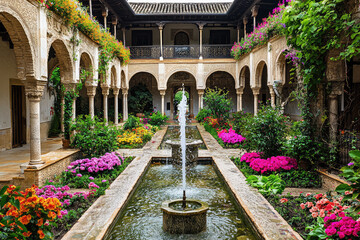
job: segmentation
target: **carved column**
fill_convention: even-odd
[[[161,111],[162,115],[165,115],[165,103],[164,99],[166,92],[166,90],[160,90],[161,100]]]
[[[199,48],[200,46],[199,53],[199,59],[203,59],[202,52],[203,54],[203,46],[202,41],[203,43],[203,28],[205,24],[203,23],[198,23],[199,29]]]
[[[89,100],[89,115],[92,117],[90,118],[94,118],[95,114],[94,113],[94,98],[96,94],[96,90],[97,86],[89,85],[85,87],[87,88],[87,93]]]
[[[119,122],[118,121],[118,100],[119,90],[121,89],[117,88],[113,88],[114,100],[114,115],[115,115],[114,119],[114,123],[116,126]]]
[[[239,45],[240,39],[240,27],[238,24],[237,29],[237,42]]]
[[[61,132],[63,133],[65,129],[64,128],[64,109],[65,101],[64,96],[62,93],[61,100]]]
[[[104,121],[105,121],[107,125],[108,121],[108,101],[109,91],[109,87],[107,86],[102,86],[103,102],[104,115],[103,118],[104,116]]]
[[[252,14],[254,27],[253,28],[255,31],[256,27],[256,18],[258,14],[259,6],[260,5],[255,5],[251,10]]]
[[[125,48],[126,44],[126,29],[127,28],[123,27],[120,29],[122,30],[123,38],[123,45]]]
[[[238,113],[240,110],[241,112],[243,108],[242,99],[243,91],[243,87],[236,89],[237,99],[237,109]]]
[[[123,99],[123,117],[124,123],[128,118],[128,103],[127,99],[128,93],[128,89],[122,89]]]
[[[89,0],[89,12],[91,19],[93,17],[92,8],[92,0]]]
[[[203,108],[203,99],[204,91],[203,89],[199,89],[198,91],[199,101],[198,105],[199,111]]]
[[[113,29],[114,33],[114,37],[117,38],[117,31],[116,33],[117,27],[117,21],[118,23],[117,17],[113,17],[112,20]]]
[[[160,60],[163,60],[163,28],[165,24],[163,23],[159,23],[158,25],[160,37]]]
[[[30,120],[30,160],[29,165],[37,165],[45,163],[41,159],[41,147],[40,124],[40,104],[41,98],[43,94],[44,87],[47,83],[44,81],[38,81],[33,79],[31,80],[27,80],[25,88],[25,92],[29,102]]]
[[[244,32],[244,39],[248,38],[247,37],[247,29],[246,28],[248,21],[247,17],[245,17],[243,18]]]
[[[102,15],[104,18],[104,27],[106,31],[107,29],[107,23],[108,9],[109,8],[105,7],[102,9]]]
[[[276,106],[276,102],[275,104],[276,97],[275,90],[274,92],[273,86],[270,85],[268,86],[269,88],[271,99],[271,105],[274,109]]]
[[[260,92],[260,88],[259,87],[256,87],[252,88],[252,89],[254,97],[254,115],[257,115],[258,111],[258,97]]]

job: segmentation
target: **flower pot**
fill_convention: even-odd
[[[145,116],[144,113],[136,113],[136,117],[143,118]]]
[[[63,148],[65,149],[70,148],[70,140],[66,139],[62,139]]]

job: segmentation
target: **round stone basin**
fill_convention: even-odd
[[[206,214],[209,208],[207,203],[198,200],[192,199],[186,199],[186,209],[182,211],[182,199],[178,199],[176,200],[171,200],[163,202],[161,209],[163,213],[163,230],[172,234],[194,234],[199,233],[206,230],[206,225],[207,223],[206,218]]]
[[[186,166],[189,167],[195,167],[198,159],[198,147],[204,143],[200,140],[195,140],[197,141],[187,142],[186,145]],[[180,141],[168,140],[167,139],[166,144],[170,145],[172,149],[172,162],[174,166],[181,166],[182,164],[181,144]]]

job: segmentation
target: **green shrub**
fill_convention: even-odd
[[[236,133],[240,134],[245,137],[246,137],[251,129],[250,128],[251,124],[252,125],[254,117],[252,113],[247,113],[243,111],[238,112],[234,113],[233,114],[233,128],[236,132]]]
[[[130,115],[127,120],[124,124],[123,129],[125,130],[129,130],[137,128],[140,124],[140,122],[139,118],[136,117],[132,115]]]
[[[223,119],[227,119],[229,118],[229,114],[232,108],[232,103],[231,98],[228,98],[228,92],[218,88],[212,89],[208,88],[205,92],[204,96],[205,108],[208,108],[213,116],[215,117],[213,118]]]
[[[135,86],[130,89],[129,99],[128,100],[129,111],[132,113],[143,113],[151,111],[153,107],[153,105],[152,101],[153,101],[151,92],[148,89],[144,84],[140,84],[136,86]]]
[[[285,187],[285,185],[281,178],[278,175],[272,174],[268,176],[261,176],[253,175],[249,176],[246,180],[250,185],[258,189],[260,193],[266,196],[271,195],[275,195],[280,194],[284,191]]]
[[[210,110],[207,108],[202,108],[198,113],[196,117],[196,120],[201,123],[202,122],[203,122],[206,117],[211,116],[211,110]]]
[[[88,114],[87,116],[79,116],[76,121],[76,123],[72,125],[72,130],[76,130],[76,134],[72,137],[72,141],[71,145],[76,148],[77,148],[87,156],[90,157],[98,157],[103,155],[108,152],[112,152],[118,149],[118,145],[117,138],[120,132],[116,126],[112,125],[108,125],[104,122],[99,122],[97,118],[92,119]]]
[[[252,124],[248,126],[249,130],[245,135],[246,139],[245,146],[247,150],[255,150],[259,152],[263,152],[265,158],[273,156],[283,155],[284,151],[284,146],[286,138],[287,130],[287,124],[286,126],[287,117],[283,116],[278,108],[273,108],[269,105],[262,105],[257,115],[253,119]]]
[[[168,118],[167,116],[162,114],[162,113],[158,111],[153,113],[152,113],[150,117],[149,118],[148,123],[155,126],[160,126],[164,124]]]

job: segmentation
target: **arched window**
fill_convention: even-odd
[[[189,38],[187,33],[183,32],[178,32],[175,36],[174,45],[189,45]]]

